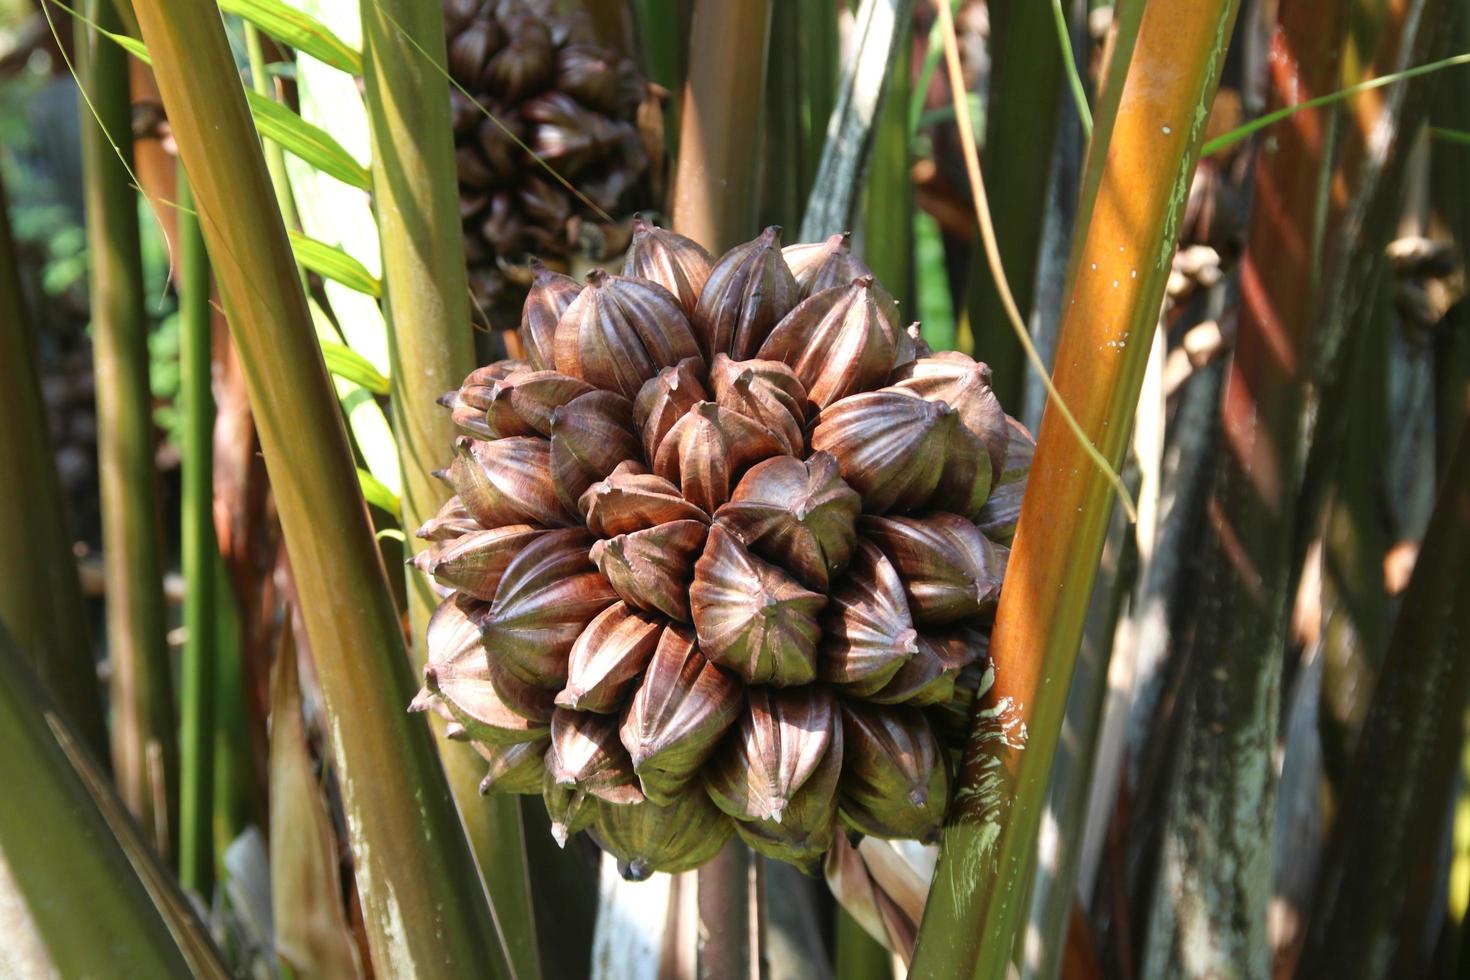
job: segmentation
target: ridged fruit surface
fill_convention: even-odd
[[[1030,435],[999,408],[986,366],[958,353],[931,354],[843,237],[782,249],[777,227],[717,259],[689,239],[638,221],[622,275],[595,272],[585,284],[544,273],[529,292],[522,331],[527,360],[481,367],[443,399],[462,433],[443,476],[456,494],[419,533],[433,545],[416,560],[446,597],[429,626],[425,687],[412,706],[437,710],[490,762],[485,789],[543,795],[558,841],[585,828],[631,878],[698,867],[733,834],[763,854],[815,871],[839,832],[931,840],[938,835],[949,799],[954,763],[974,705],[989,684],[988,638],[1030,455]]]
[[[466,251],[473,297],[484,311],[517,299],[541,270],[527,263],[531,256],[565,271],[566,257],[577,251],[620,251],[627,232],[609,226],[605,215],[619,222],[651,195],[651,161],[661,153],[661,125],[656,96],[626,54],[601,46],[583,17],[560,9],[551,0],[444,0],[448,69],[454,82],[450,94]],[[533,152],[578,189],[580,198],[534,161]]]

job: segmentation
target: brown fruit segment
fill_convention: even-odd
[[[555,367],[559,371],[630,399],[635,398],[644,381],[654,376],[660,368],[674,365],[684,358],[701,356],[688,321],[674,296],[660,286],[641,280],[609,275],[594,269],[582,291],[563,314],[555,335]]]
[[[627,806],[599,803],[591,832],[599,845],[616,859],[622,876],[629,881],[643,881],[655,870],[672,873],[690,870],[708,861],[721,849],[731,833],[731,826],[698,787],[691,787],[665,806],[648,802]]]
[[[650,462],[655,459],[658,448],[666,434],[683,415],[698,402],[708,400],[709,394],[703,383],[704,363],[697,358],[686,358],[673,367],[667,367],[643,384],[634,402],[633,415],[634,423],[641,437],[645,460]]]
[[[549,441],[539,438],[521,437],[483,441],[460,437],[456,442],[455,459],[444,476],[468,512],[486,529],[515,524],[530,524],[554,527],[574,526],[577,522],[558,500],[552,480]]]
[[[427,632],[427,661],[424,671],[425,685],[410,705],[410,710],[420,711],[432,708],[459,727],[462,737],[492,745],[512,744],[536,740],[548,734],[548,727],[518,715],[507,707],[491,683],[486,655],[474,617],[483,604],[465,598],[453,597],[440,604],[430,619]]]
[[[827,600],[825,596],[807,590],[782,569],[753,556],[735,537],[716,524],[710,528],[705,550],[697,563],[690,595],[693,618],[701,649],[711,661],[736,671],[749,683],[782,686],[809,684],[816,678],[815,651],[820,632],[817,617]]]
[[[916,839],[933,843],[938,837],[948,802],[949,777],[947,764],[930,724],[922,713],[912,708],[871,706],[855,700],[842,702],[845,765],[839,788],[841,819],[855,830],[871,836],[893,839]]]
[[[656,226],[639,216],[634,216],[632,238],[625,257],[623,276],[642,278],[661,285],[676,297],[686,314],[693,317],[701,293],[713,267],[714,259],[704,248],[689,238]]]
[[[770,226],[754,240],[732,249],[716,262],[700,295],[693,319],[707,361],[722,352],[739,360],[753,357],[773,328],[799,301],[800,289],[781,255],[779,226]]]
[[[805,388],[789,366],[779,361],[755,360],[736,361],[723,354],[716,354],[710,368],[710,381],[714,391],[714,400],[718,405],[747,417],[765,427],[780,441],[783,453],[795,456],[802,455],[805,443],[804,430],[807,417],[807,400]]]
[[[826,289],[851,283],[855,279],[874,276],[872,269],[851,253],[851,233],[843,232],[831,236],[821,243],[791,245],[783,250],[783,256],[801,288],[803,299]],[[898,302],[875,279],[874,290],[880,308],[895,327],[899,324]]]
[[[452,541],[468,533],[482,529],[482,527],[467,510],[458,496],[454,494],[444,503],[434,517],[424,523],[416,532],[416,537],[433,542]]]
[[[1035,447],[1035,442],[1029,431],[1017,420],[1007,416],[1010,433],[1004,467],[990,496],[975,521],[989,537],[1007,546],[1013,538]]]
[[[566,310],[581,291],[582,285],[569,276],[554,272],[536,259],[532,264],[534,278],[523,307],[520,325],[520,338],[531,366],[539,370],[549,370],[555,366],[554,345],[556,328]]]
[[[694,565],[703,550],[708,528],[702,520],[678,520],[594,543],[590,556],[615,591],[631,606],[651,612],[659,612],[682,622],[692,622],[689,600],[689,587],[693,579]]]
[[[860,532],[886,554],[900,574],[915,622],[922,626],[942,626],[993,614],[999,595],[1007,551],[989,540],[977,527],[956,514],[933,513],[922,518],[892,517],[864,517],[859,521]]]
[[[767,429],[747,417],[709,402],[698,402],[671,428],[660,444],[654,463],[654,472],[678,485],[683,498],[711,514],[728,499],[735,480],[752,464],[782,453],[780,443]]]
[[[478,786],[482,796],[492,790],[521,795],[541,794],[545,775],[544,755],[550,744],[549,738],[535,741],[501,746],[472,741],[472,746],[488,764],[488,773]]]
[[[481,600],[492,600],[501,577],[513,558],[526,544],[547,531],[528,525],[520,524],[485,530],[476,530],[462,535],[437,549],[427,549],[414,556],[412,563],[442,585]]]
[[[830,742],[817,768],[791,798],[780,820],[735,820],[736,832],[747,845],[765,856],[791,863],[809,874],[815,874],[820,867],[823,856],[833,843],[837,827],[837,791],[844,760],[842,730],[841,725],[834,725]]]
[[[620,739],[630,755],[645,795],[655,803],[667,806],[694,777],[716,749],[723,735],[743,708],[742,687],[735,677],[709,662],[698,649],[692,629],[674,623],[665,629],[650,662],[621,722]]]
[[[782,455],[757,464],[741,479],[730,500],[716,512],[716,520],[755,553],[789,571],[808,588],[825,593],[833,577],[842,573],[848,566],[856,538],[856,520],[861,508],[861,497],[840,477],[836,460],[827,453],[817,453],[804,461]]]
[[[554,487],[559,500],[569,513],[579,513],[579,500],[591,484],[606,477],[622,462],[639,457],[639,444],[632,427],[632,405],[627,399],[608,391],[591,391],[551,411],[551,469]]]
[[[627,753],[618,739],[616,721],[611,717],[558,707],[550,722],[550,745],[545,761],[547,775],[558,786],[577,789],[614,804],[624,805],[641,802],[644,797],[637,785]]]
[[[825,684],[786,689],[754,688],[749,692],[746,709],[726,750],[718,756],[706,775],[705,787],[716,806],[737,820],[782,822],[788,807],[824,761],[839,723],[836,698]]]
[[[991,472],[999,476],[1004,468],[1010,428],[1008,420],[991,386],[992,373],[989,367],[959,351],[944,351],[920,358],[897,369],[894,374],[893,386],[931,401],[942,401],[957,411],[963,424],[984,444],[991,463]]]
[[[942,705],[954,699],[956,679],[966,668],[988,655],[988,638],[977,630],[962,629],[935,635],[918,637],[916,655],[906,662],[881,689],[866,696],[868,700],[881,704],[907,703],[916,706]]]
[[[625,463],[618,466],[606,479],[590,486],[579,503],[589,530],[599,538],[607,538],[679,520],[696,520],[707,524],[709,519],[705,512],[682,497],[677,486],[662,477],[640,472],[638,467]]]
[[[551,822],[551,833],[558,846],[563,847],[572,835],[590,827],[597,814],[597,800],[583,789],[558,783],[547,768],[542,785],[543,800]]]
[[[531,543],[513,560],[503,575],[493,602],[479,617],[485,647],[496,664],[523,683],[554,691],[566,684],[570,648],[589,622],[618,598],[587,556],[592,540],[580,529],[546,534]]]
[[[493,432],[492,439],[516,435],[551,436],[552,414],[559,407],[596,390],[585,382],[550,370],[518,370],[498,381],[489,389],[486,413],[486,427]]]
[[[568,682],[555,699],[556,706],[585,712],[608,713],[617,711],[633,688],[652,655],[664,626],[663,619],[631,608],[620,602],[608,607],[588,624],[570,649]]]
[[[917,638],[905,596],[903,583],[893,566],[880,550],[868,541],[859,541],[852,565],[832,593],[823,620],[823,642],[819,652],[818,676],[825,681],[841,685],[844,694],[865,697],[883,688],[906,663],[918,653]]]
[[[803,301],[776,325],[754,356],[788,363],[802,382],[812,403],[823,409],[844,397],[876,387],[886,381],[896,362],[901,333],[881,310],[872,276],[864,276],[818,293]]]
[[[842,478],[862,496],[864,512],[880,514],[895,510],[906,511],[924,509],[940,484],[946,449],[960,427],[955,411],[899,392],[880,391],[850,396],[822,411],[812,435],[812,449],[830,454],[837,460]]]
[[[440,397],[437,403],[450,409],[453,422],[464,433],[475,438],[488,439],[509,435],[532,434],[527,431],[496,431],[489,423],[487,413],[493,406],[496,385],[501,380],[522,370],[518,361],[502,361],[475,370],[466,377],[459,388]]]

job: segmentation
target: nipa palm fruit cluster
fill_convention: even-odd
[[[516,280],[530,276],[521,264],[530,253],[556,265],[583,244],[600,217],[588,202],[612,216],[629,214],[639,190],[647,187],[651,149],[656,153],[661,134],[646,131],[660,116],[655,102],[639,127],[640,110],[653,96],[631,59],[597,44],[584,20],[556,11],[548,0],[444,0],[448,66],[452,77],[468,94],[450,87],[462,218],[471,289],[478,304],[486,310],[517,294]],[[576,185],[582,197],[575,195],[532,159],[526,148]]]
[[[814,870],[840,828],[885,838],[934,839],[950,798],[952,761],[988,672],[987,640],[1032,444],[994,398],[988,368],[960,353],[930,353],[898,319],[897,305],[849,250],[846,237],[781,249],[776,227],[716,260],[695,242],[638,220],[622,276],[594,271],[584,284],[542,268],[525,304],[521,328],[527,362],[503,361],[478,370],[444,400],[460,429],[452,465],[441,474],[456,494],[418,534],[432,544],[415,559],[447,596],[429,623],[426,683],[413,706],[442,712],[452,737],[470,740],[491,765],[484,788],[543,796],[559,840],[585,828],[630,877],[694,868],[736,834],[759,852]]]

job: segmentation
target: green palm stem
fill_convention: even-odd
[[[839,906],[836,910],[835,975],[842,980],[892,980],[892,955],[883,944],[874,939],[852,916]]]
[[[0,181],[0,553],[8,557],[0,568],[0,621],[7,625],[54,700],[65,710],[74,729],[98,758],[106,759],[108,742],[104,709],[94,663],[85,602],[73,554],[59,475],[48,442],[48,427],[37,371],[38,364],[31,322],[21,284],[4,187]]]
[[[215,576],[219,560],[213,517],[213,436],[215,412],[212,390],[212,316],[208,259],[186,176],[180,167],[177,186],[180,209],[177,220],[180,276],[180,388],[184,421],[182,453],[181,558],[185,588],[183,619],[186,633],[182,663],[181,773],[179,831],[180,883],[207,897],[212,889],[214,864],[212,855],[215,735],[214,700],[218,633],[215,612],[217,594]]]
[[[99,768],[41,684],[4,624],[0,624],[0,757],[0,784],[25,805],[0,806],[0,907],[6,908],[6,940],[0,948],[0,976],[196,978],[222,980],[228,975],[202,923],[129,817]]]
[[[163,590],[149,369],[148,330],[141,263],[137,199],[130,174],[131,120],[127,56],[119,46],[80,24],[77,36],[78,73],[84,96],[80,107],[86,202],[101,497],[108,653],[111,666],[112,758],[119,794],[163,855],[171,851],[177,794],[178,748]],[[122,30],[115,6],[106,0],[90,0],[86,7],[92,19],[107,31]]]
[[[140,0],[135,5],[184,166],[188,172],[218,287],[236,342],[286,545],[323,698],[332,759],[338,778],[363,920],[375,973],[421,977],[511,976],[511,969],[426,726],[404,711],[415,689],[398,617],[358,485],[355,467],[259,146],[218,10],[208,3]]]
[[[986,146],[998,149],[985,157],[985,175],[1003,268],[1023,318],[1029,320],[1051,168],[1049,164],[1056,134],[1064,65],[1053,12],[1046,0],[998,0],[990,5],[993,57],[986,103]],[[969,267],[962,317],[973,339],[975,356],[992,366],[994,389],[1003,405],[1020,407],[1027,374],[1023,352],[1007,324],[1002,302],[982,249],[976,248]]]
[[[886,93],[876,120],[874,143],[863,188],[862,256],[879,280],[898,299],[905,324],[917,318],[914,286],[913,231],[914,194],[910,174],[911,159],[908,117],[910,54],[907,31],[902,31],[899,37]]]
[[[1112,482],[1053,405],[1043,418],[991,642],[996,681],[977,709],[909,974],[911,978],[1007,977],[1016,933],[1023,928],[1042,811],[1098,560],[1115,494]],[[1213,98],[1238,7],[1234,0],[1155,0],[1122,8],[1112,75],[1099,108],[1094,148],[1084,182],[1082,218],[1073,251],[1054,380],[1087,439],[1116,468],[1128,438],[1173,251],[1178,216],[1197,158],[1206,108]],[[958,117],[978,213],[983,188],[965,115]],[[946,63],[957,96],[962,95],[957,45],[946,22]]]
[[[415,0],[374,0],[362,3],[365,97],[372,132],[374,197],[382,247],[395,441],[402,471],[401,518],[413,553],[429,546],[411,533],[434,515],[450,494],[444,483],[430,475],[447,460],[456,434],[452,420],[435,399],[454,389],[475,366],[449,106],[443,18],[439,5]],[[443,738],[443,722],[436,714],[432,720],[440,757],[518,977],[529,980],[541,975],[519,800],[502,793],[482,799],[477,788],[485,767],[470,745]],[[422,643],[438,600],[426,576],[410,565],[405,571],[414,663],[421,670],[427,656]]]

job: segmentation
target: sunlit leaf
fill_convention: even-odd
[[[369,361],[343,344],[324,339],[320,342],[328,371],[334,375],[348,380],[378,395],[387,395],[389,391],[389,380],[377,371]]]
[[[370,504],[387,513],[397,515],[399,508],[399,497],[367,470],[359,467],[357,473],[360,487],[364,497]]]
[[[325,173],[352,186],[366,191],[371,187],[369,171],[332,137],[323,130],[307,122],[281,103],[247,90],[246,95],[257,128],[261,135],[278,143],[285,149]]]
[[[301,12],[277,0],[219,0],[219,7],[222,11],[235,14],[252,23],[269,35],[336,68],[353,75],[362,74],[362,55],[343,41],[325,25]]]
[[[381,283],[369,273],[363,265],[343,250],[294,231],[288,231],[294,256],[299,263],[310,271],[362,293],[375,297],[381,297]]]

